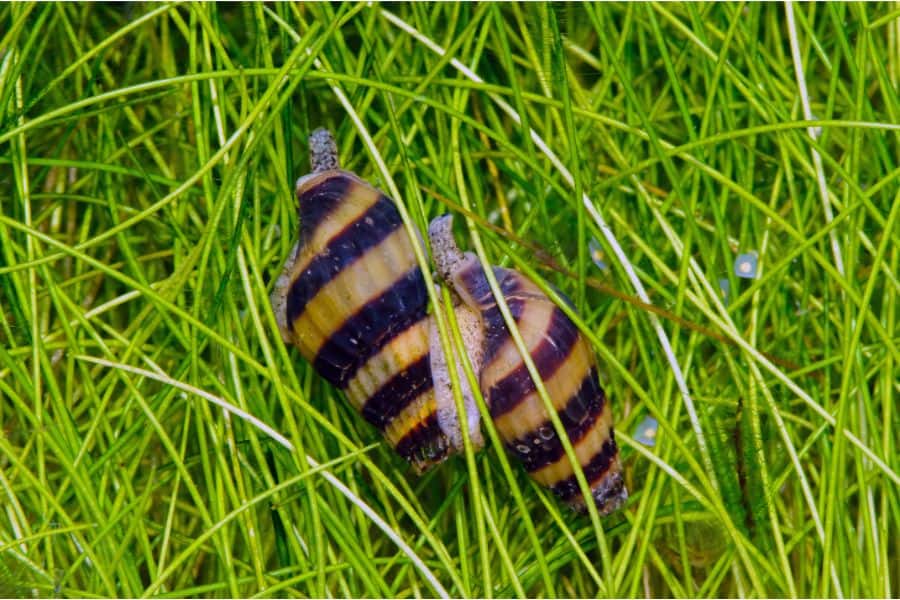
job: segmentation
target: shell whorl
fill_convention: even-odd
[[[340,164],[336,142],[331,132],[324,128],[318,128],[309,136],[308,141],[310,152],[310,160],[312,173],[318,173],[330,170],[335,170],[340,168]]]

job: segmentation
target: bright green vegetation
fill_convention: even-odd
[[[900,358],[900,10],[896,4],[796,4],[789,24],[785,4],[465,5],[270,4],[108,5],[19,3],[0,8],[0,596],[333,596],[807,596],[896,597],[900,588],[900,463],[898,449]],[[558,287],[573,299],[599,358],[602,382],[613,404],[631,499],[624,510],[608,518],[573,514],[530,480],[499,446],[452,459],[419,479],[278,334],[267,296],[297,234],[292,182],[308,170],[305,138],[321,124],[335,131],[345,165],[398,197],[416,225],[448,210],[457,214],[457,237],[495,263],[514,266]],[[582,193],[608,224],[660,315],[643,305]],[[242,409],[288,439],[293,453],[242,415],[226,413],[214,400]],[[671,343],[689,395],[683,394],[653,324],[658,320]],[[650,415],[659,422],[655,447],[636,442],[635,429]],[[756,278],[736,277],[735,258],[756,251]],[[597,238],[608,269],[596,267],[588,246]]]

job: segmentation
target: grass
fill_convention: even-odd
[[[900,312],[900,10],[896,4],[385,4],[15,4],[0,5],[0,490],[0,596],[463,596],[896,597],[898,593]],[[517,268],[571,296],[598,357],[603,385],[611,399],[631,499],[624,510],[607,518],[573,514],[530,480],[495,440],[418,478],[278,334],[267,298],[298,229],[291,184],[308,170],[305,138],[316,125],[336,132],[344,165],[398,198],[415,226],[447,211],[457,214],[457,239],[490,262]],[[758,261],[754,279],[736,276],[735,260],[755,251]],[[652,446],[637,431],[648,416],[658,429]]]

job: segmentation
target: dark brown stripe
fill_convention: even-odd
[[[542,380],[546,381],[564,364],[578,340],[578,329],[558,307],[555,307],[543,339],[530,354]],[[491,415],[496,418],[512,410],[536,389],[534,382],[524,363],[522,361],[512,372],[494,385],[488,392]]]
[[[390,199],[382,195],[372,206],[355,220],[344,227],[310,262],[305,269],[292,284],[287,300],[287,319],[290,324],[302,314],[306,306],[323,287],[372,248],[378,245],[402,225],[402,221],[396,207]]]
[[[506,341],[510,339],[509,331],[498,306],[494,305],[482,312],[482,319],[484,323],[485,337],[484,345],[485,349],[483,364],[489,364],[496,354]],[[525,309],[525,300],[520,298],[514,298],[506,300],[517,326]]]
[[[322,346],[313,361],[314,367],[321,376],[338,387],[345,388],[358,369],[396,336],[426,316],[427,294],[422,274],[417,264],[382,294],[364,305],[335,331]]]
[[[486,293],[490,295],[490,288],[481,265],[477,260],[470,262],[467,268],[461,271],[458,277],[461,285],[478,304],[481,305]]]
[[[421,394],[431,388],[432,384],[430,358],[427,354],[390,379],[367,400],[362,410],[363,416],[371,423],[382,430],[405,408]]]
[[[395,449],[398,454],[410,462],[437,462],[441,460],[447,455],[449,448],[448,440],[441,430],[438,423],[436,413],[432,413],[428,418],[418,424],[403,437],[397,444]]]
[[[609,438],[604,443],[602,447],[583,468],[586,479],[591,486],[607,472],[618,452],[612,428],[609,428]],[[573,474],[561,482],[551,486],[551,490],[563,501],[568,501],[579,495],[580,491],[575,474]]]
[[[602,413],[605,401],[605,395],[598,383],[596,372],[592,369],[583,380],[577,393],[571,397],[564,408],[557,413],[573,446],[588,433]],[[522,462],[527,471],[532,472],[557,461],[564,455],[564,448],[549,419],[528,435],[514,440],[505,444]]]
[[[475,261],[459,274],[459,279],[461,284],[475,301],[482,306],[487,306],[496,303],[488,281],[480,263]],[[520,275],[516,272],[498,267],[494,267],[494,275],[498,282],[502,295],[506,298],[515,293],[520,287],[519,279]]]
[[[337,173],[313,187],[298,194],[301,240],[307,240],[319,225],[343,200],[354,183],[350,177],[343,173]]]

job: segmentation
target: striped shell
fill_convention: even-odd
[[[310,138],[313,172],[297,181],[296,194],[299,204],[300,240],[273,291],[272,303],[284,340],[294,345],[322,377],[340,389],[366,420],[380,430],[393,448],[421,473],[461,448],[461,436],[442,352],[431,352],[436,338],[427,310],[428,298],[425,281],[415,257],[411,239],[392,200],[354,174],[338,169],[336,148],[328,131],[318,129]],[[481,443],[476,409],[469,425],[475,443]],[[463,314],[464,308],[456,314],[465,322],[478,322],[476,317]]]
[[[452,394],[448,362],[459,365],[461,356],[445,359],[433,318],[427,315],[428,297],[425,279],[415,258],[414,243],[391,199],[352,173],[339,169],[335,142],[326,130],[317,130],[310,138],[312,172],[297,182],[301,236],[276,283],[271,300],[284,342],[293,344],[322,377],[343,391],[351,403],[419,473],[462,449],[463,426],[477,449],[482,445],[478,412],[461,368],[457,366],[466,413],[461,420]],[[473,254],[461,254],[452,237],[450,217],[436,218],[429,230],[437,270],[462,301],[454,308],[466,351],[498,431],[507,448],[520,459],[531,477],[577,508],[585,506],[572,467],[499,310],[485,274]],[[621,474],[610,409],[598,382],[593,352],[572,321],[531,280],[514,270],[493,268],[501,290],[588,481],[599,512],[609,514],[628,498]]]
[[[529,279],[516,271],[495,267],[493,271],[525,344],[570,440],[592,491],[593,499],[600,514],[608,514],[620,507],[627,497],[621,473],[609,404],[599,384],[592,350],[573,322]],[[450,217],[440,217],[432,222],[429,233],[439,273],[469,307],[480,315],[484,336],[480,386],[499,434],[510,452],[517,456],[532,478],[575,507],[583,507],[583,499],[572,467],[532,379],[510,334],[479,261],[472,253],[461,254],[453,241]]]

